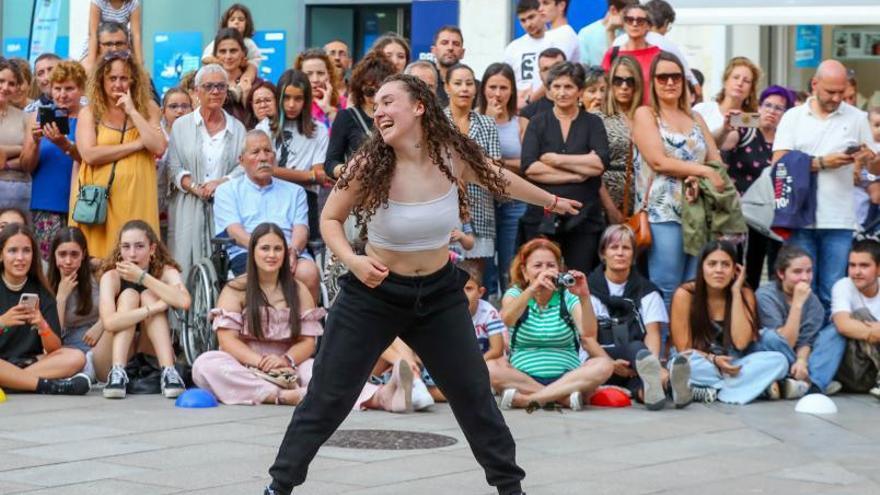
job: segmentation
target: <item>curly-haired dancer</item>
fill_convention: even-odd
[[[463,287],[469,277],[448,263],[449,234],[467,214],[466,194],[460,194],[467,182],[480,185],[497,195],[507,195],[564,214],[576,214],[579,203],[552,195],[501,169],[499,161],[487,159],[479,146],[450,125],[427,85],[413,76],[397,75],[388,78],[376,94],[375,132],[354,155],[325,205],[320,227],[327,246],[351,269],[330,314],[307,395],[297,408],[270,473],[274,481],[263,493],[286,495],[305,481],[309,463],[350,411],[379,354],[399,335],[422,359],[446,398],[488,480],[502,495],[522,494],[520,483],[525,473],[515,464],[515,444],[490,391],[488,372],[476,343]],[[353,210],[360,227],[367,227],[366,255],[357,255],[346,241],[342,224]]]

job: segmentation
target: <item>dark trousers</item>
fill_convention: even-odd
[[[614,360],[621,359],[628,361],[632,370],[635,370],[636,356],[640,350],[647,349],[643,341],[637,340],[633,340],[622,346],[612,345],[603,347],[608,354],[610,358]],[[634,399],[638,397],[638,392],[642,387],[641,379],[637,376],[629,378],[613,374],[606,383],[610,385],[622,386],[631,392]]]
[[[426,277],[406,277],[390,274],[379,287],[371,290],[349,273],[341,279],[342,289],[330,312],[306,396],[296,408],[274,464],[269,471],[273,479],[272,488],[284,495],[305,481],[309,464],[322,444],[332,435],[351,410],[378,357],[398,335],[418,354],[445,396],[477,460],[485,470],[488,483],[496,487],[500,494],[518,493],[525,473],[515,462],[515,443],[491,393],[487,368],[479,349],[463,289],[468,276],[450,264]]]
[[[748,236],[748,243],[745,255],[746,273],[746,280],[750,287],[756,289],[759,287],[765,259],[768,267],[768,277],[771,281],[775,279],[775,272],[773,267],[779,250],[782,244],[772,239],[749,227]]]
[[[602,232],[581,231],[576,229],[569,232],[563,232],[550,236],[544,236],[559,245],[566,268],[578,270],[588,275],[598,263],[598,244]],[[531,222],[521,219],[519,227],[518,246],[543,235],[539,230],[540,224]]]

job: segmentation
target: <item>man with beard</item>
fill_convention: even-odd
[[[465,55],[462,32],[457,26],[447,25],[441,27],[435,34],[433,43],[431,47],[431,52],[435,59],[437,68],[440,76],[436,87],[436,94],[443,108],[449,105],[449,98],[444,87],[448,69],[459,63]],[[479,81],[477,81],[477,87],[479,87]]]
[[[839,61],[827,60],[820,64],[811,84],[813,95],[802,105],[791,109],[784,114],[778,127],[773,145],[773,163],[777,162],[790,151],[799,151],[811,157],[811,171],[817,172],[816,207],[815,221],[812,226],[793,230],[789,241],[805,250],[816,263],[813,287],[826,309],[831,307],[832,285],[846,275],[847,259],[852,241],[853,227],[856,223],[856,214],[852,199],[854,191],[853,177],[855,164],[866,167],[873,174],[880,172],[876,155],[872,149],[875,145],[865,113],[843,101],[847,85],[847,70]]]

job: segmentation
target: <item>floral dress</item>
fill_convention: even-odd
[[[681,223],[682,180],[676,177],[655,173],[646,162],[643,156],[636,150],[634,161],[637,194],[636,199],[637,204],[642,204],[643,199],[650,189],[649,198],[647,208],[650,223],[672,222]],[[691,130],[686,134],[676,132],[668,128],[659,117],[657,121],[666,155],[679,160],[700,163],[704,163],[708,149],[700,124],[695,121]]]

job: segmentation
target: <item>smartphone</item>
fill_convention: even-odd
[[[65,109],[57,108],[53,106],[44,106],[38,108],[38,119],[41,126],[49,123],[54,122],[58,128],[59,132],[63,135],[67,135],[70,131],[68,111]]]
[[[34,293],[23,293],[20,298],[19,304],[27,307],[33,309],[37,308],[39,301],[39,295]]]
[[[730,122],[731,126],[736,127],[751,128],[755,128],[759,126],[759,113],[738,113],[730,116]]]
[[[852,155],[860,151],[862,146],[858,145],[851,145],[845,149],[844,153],[848,155]]]

